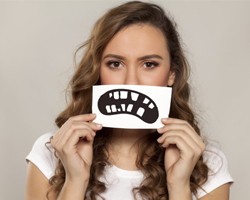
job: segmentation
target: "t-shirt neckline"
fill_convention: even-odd
[[[139,178],[143,177],[143,174],[141,170],[128,170],[122,169],[114,165],[111,165],[107,167],[110,169],[108,170],[114,173],[118,176],[127,177],[132,177],[134,178],[139,177],[137,178],[141,177]]]

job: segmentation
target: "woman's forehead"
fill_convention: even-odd
[[[165,37],[161,30],[151,25],[145,24],[135,24],[124,28],[117,33],[111,40],[107,45],[104,51],[104,55],[108,53],[116,53],[132,55],[142,55],[140,56],[147,54],[160,54],[165,55],[166,53],[168,54],[167,42]]]

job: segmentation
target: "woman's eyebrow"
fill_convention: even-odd
[[[126,60],[126,58],[122,56],[114,54],[108,54],[104,56],[103,59],[111,57],[109,58],[116,58],[120,60]]]
[[[151,55],[146,55],[138,58],[137,60],[145,60],[154,58],[163,60],[163,57],[157,54],[149,54]],[[103,59],[110,57],[112,58],[116,58],[121,60],[125,60],[127,59],[123,56],[118,55],[114,54],[108,54],[104,56]]]
[[[157,54],[152,54],[150,55],[146,55],[138,58],[138,60],[145,60],[154,58],[163,60],[163,57]]]

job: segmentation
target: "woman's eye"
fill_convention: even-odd
[[[107,66],[108,66],[112,68],[117,68],[121,66],[121,62],[117,61],[109,61],[107,62]]]
[[[144,65],[146,68],[150,68],[157,67],[159,64],[156,62],[145,62]]]

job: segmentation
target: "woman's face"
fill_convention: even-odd
[[[103,52],[100,70],[100,83],[104,85],[107,84],[117,84],[140,85],[165,86],[171,86],[174,82],[174,73],[170,71],[170,56],[168,51],[166,39],[160,30],[150,25],[142,24],[139,25],[135,24],[127,27],[118,32],[108,44]]]

